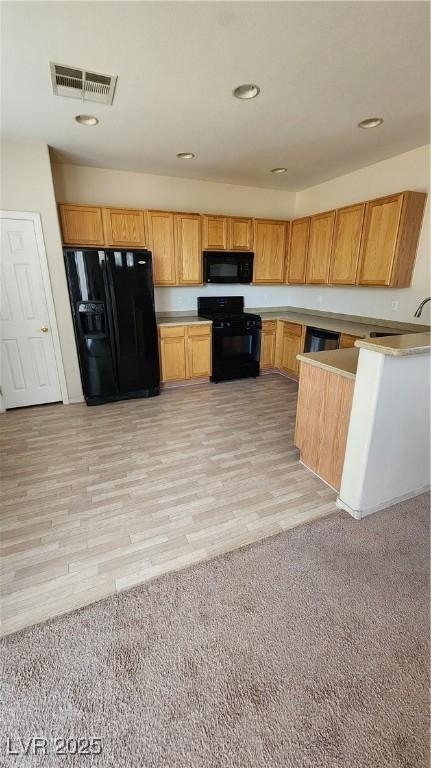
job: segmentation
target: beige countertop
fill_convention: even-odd
[[[244,311],[260,314],[263,320],[284,320],[303,325],[321,328],[325,330],[348,334],[365,338],[369,336],[370,332],[390,333],[397,330],[403,330],[407,333],[424,332],[428,332],[428,326],[412,323],[394,322],[381,320],[370,318],[345,315],[340,315],[323,312],[314,312],[286,307],[266,308],[248,308]],[[180,325],[211,322],[200,318],[195,313],[170,312],[156,316],[158,325]]]
[[[396,330],[392,327],[363,323],[335,318],[331,318],[324,316],[308,314],[290,311],[284,312],[275,312],[268,310],[262,310],[261,313],[262,320],[270,320],[274,319],[285,320],[290,322],[319,328],[330,331],[348,334],[365,338],[373,331],[390,333]]]
[[[355,341],[355,347],[357,347],[381,353],[385,355],[400,356],[414,355],[429,352],[431,348],[431,333],[410,333],[403,335],[382,337],[382,338],[362,339]]]
[[[297,355],[297,359],[303,363],[309,364],[329,371],[333,373],[355,380],[359,354],[359,350],[355,348],[347,348],[345,349],[327,350],[311,353],[302,353]]]
[[[165,325],[176,326],[180,325],[201,324],[212,324],[211,320],[200,318],[196,315],[184,315],[182,316],[156,316],[157,325]]]

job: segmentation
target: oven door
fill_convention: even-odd
[[[228,252],[212,252],[204,251],[203,255],[204,275],[204,282],[209,283],[250,283],[252,279],[252,254],[235,254]]]
[[[213,366],[211,380],[216,381],[255,376],[259,376],[260,342],[260,328],[246,329],[224,328],[222,329],[213,329]]]

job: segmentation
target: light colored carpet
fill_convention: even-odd
[[[429,497],[424,495],[358,522],[340,513],[122,593],[68,615],[4,638],[2,645],[6,721],[3,733],[14,737],[47,736],[49,754],[43,758],[4,760],[4,765],[88,765],[130,768],[424,768],[428,765],[428,521]],[[101,737],[104,749],[101,758],[58,758],[52,753],[52,737]]]

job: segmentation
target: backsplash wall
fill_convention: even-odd
[[[169,288],[170,287],[155,288],[155,298],[156,312],[160,313],[176,311],[197,311],[197,296],[228,296],[237,295],[244,296],[245,306],[250,308],[265,307],[280,307],[288,304],[288,294],[289,290],[287,286],[262,286],[213,284],[193,287]]]

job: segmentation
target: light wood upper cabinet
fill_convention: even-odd
[[[148,239],[148,247],[152,253],[153,275],[154,285],[164,286],[165,285],[175,285],[177,281],[177,276],[175,252],[175,239],[174,214],[170,212],[156,211],[147,211],[147,217]]]
[[[360,247],[364,216],[365,204],[359,204],[337,209],[336,214],[331,259],[330,284],[351,285],[356,284],[359,259]]]
[[[288,257],[286,276],[286,282],[293,284],[301,284],[305,283],[310,221],[310,216],[292,221],[290,227],[290,235]]]
[[[62,203],[59,207],[63,244],[73,246],[133,248],[149,247],[153,254],[153,277],[155,286],[196,285],[202,284],[202,250],[254,251],[253,284],[319,284],[408,287],[411,282],[427,194],[419,192],[406,191],[374,200],[295,220],[290,223],[285,221],[216,215],[185,214],[168,211],[145,211],[136,209],[88,206]]]
[[[271,321],[263,321],[262,324],[261,339],[260,362],[260,369],[270,369],[275,367],[276,336],[277,324],[277,320]]]
[[[115,247],[146,247],[146,239],[144,213],[142,210],[107,208],[102,209],[105,244]]]
[[[359,278],[360,284],[383,285],[389,285],[391,277],[403,201],[403,195],[395,195],[367,203],[366,209]]]
[[[228,250],[237,251],[253,251],[253,236],[252,219],[248,218],[234,217],[230,217],[228,223]]]
[[[201,236],[201,218],[199,214],[187,214],[179,213],[175,215],[175,247],[177,270],[177,280],[180,285],[195,285],[202,284],[202,259]]]
[[[228,217],[221,216],[202,215],[202,246],[203,250],[226,250],[228,246]]]
[[[299,362],[295,357],[303,351],[304,337],[304,329],[301,325],[283,321],[277,321],[277,337],[276,360],[276,367],[291,375],[297,377],[299,374]]]
[[[104,238],[102,220],[102,213],[100,208],[96,207],[83,206],[66,204],[59,204],[59,210],[63,243],[67,245],[79,245],[98,246],[104,244]]]
[[[359,275],[358,281],[360,285],[377,285],[399,287],[410,286],[427,194],[408,191],[367,202],[366,206],[363,233],[361,245]]]
[[[335,211],[330,211],[310,217],[310,228],[306,272],[306,283],[311,284],[321,284],[328,283],[329,279],[331,253],[335,216]]]
[[[253,283],[283,283],[284,279],[285,250],[286,244],[286,234],[289,223],[276,220],[254,219],[254,254]]]

